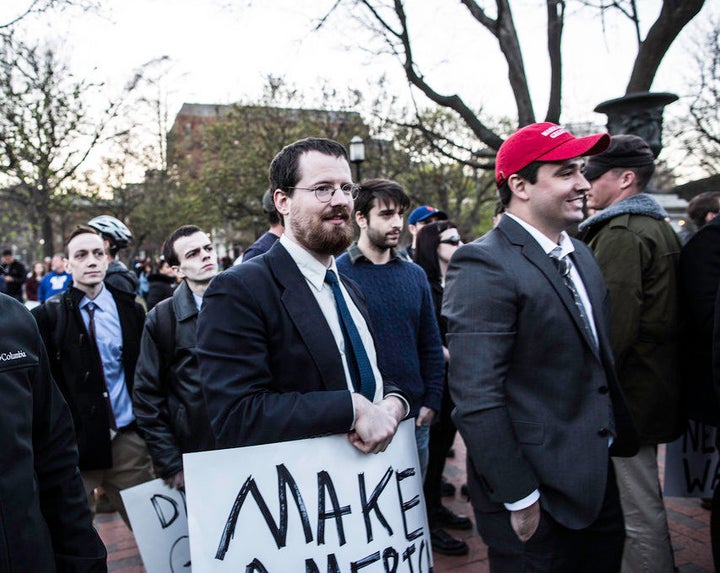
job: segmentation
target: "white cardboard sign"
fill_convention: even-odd
[[[383,454],[362,454],[342,435],[184,455],[184,459],[192,565],[194,573],[226,572],[265,573],[315,572],[320,573],[398,573],[402,572],[427,573],[432,568],[432,554],[412,420],[402,423],[390,446]]]
[[[664,496],[685,497],[711,497],[720,477],[720,457],[715,445],[716,428],[690,419],[684,435],[674,442],[667,444],[666,449],[664,491]]]
[[[161,478],[120,491],[146,571],[154,573],[190,573],[191,569],[186,507],[184,493],[168,487]]]

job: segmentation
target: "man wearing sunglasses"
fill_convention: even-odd
[[[285,232],[269,251],[217,276],[207,290],[198,322],[198,351],[203,389],[218,448],[224,448],[301,439],[321,435],[345,433],[352,445],[365,453],[384,451],[391,441],[399,423],[408,413],[408,405],[403,395],[384,384],[377,365],[376,350],[365,305],[356,286],[338,275],[334,255],[343,251],[352,241],[351,213],[358,188],[352,183],[346,152],[342,145],[328,139],[307,138],[286,146],[270,163],[270,182],[275,208],[285,221]]]
[[[565,229],[583,219],[583,197],[591,186],[582,174],[583,156],[601,153],[610,143],[607,133],[578,138],[552,122],[525,126],[502,144],[496,157],[496,181],[501,199],[507,210],[495,229],[476,241],[459,248],[451,259],[447,274],[443,312],[448,321],[449,386],[456,408],[453,418],[465,441],[469,457],[468,486],[475,511],[478,530],[488,546],[491,573],[518,572],[617,573],[620,569],[625,533],[617,486],[610,455],[634,455],[638,441],[614,371],[609,335],[607,286],[589,248],[568,236]]]

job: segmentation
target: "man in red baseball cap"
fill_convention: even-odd
[[[625,531],[611,455],[633,455],[637,449],[637,438],[614,372],[609,338],[606,287],[600,270],[587,246],[569,237],[565,229],[583,219],[583,199],[590,185],[583,175],[584,156],[602,152],[610,144],[607,133],[576,138],[564,128],[549,122],[522,127],[501,146],[496,159],[496,180],[506,212],[496,227],[482,238],[458,249],[449,263],[442,315],[447,318],[450,359],[449,387],[457,408],[453,418],[465,441],[469,457],[468,487],[476,514],[477,527],[488,547],[491,572],[544,571],[617,573],[620,569]]]

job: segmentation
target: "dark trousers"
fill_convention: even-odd
[[[451,417],[451,413],[454,406],[450,397],[446,380],[443,395],[443,400],[437,421],[431,426],[430,433],[428,463],[427,473],[424,484],[424,492],[429,516],[441,505],[441,491],[442,477],[447,455],[453,444],[456,432],[456,428]]]
[[[481,513],[476,511],[476,523],[478,531],[487,545],[491,573],[616,573],[620,572],[625,534],[623,516],[612,462],[608,464],[608,479],[602,508],[596,520],[589,526],[581,530],[572,530],[558,523],[542,509],[539,526],[533,537],[525,543],[519,541],[510,524],[510,512]]]

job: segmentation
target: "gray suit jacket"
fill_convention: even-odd
[[[555,266],[533,237],[510,217],[504,217],[498,227],[475,242],[461,247],[454,255],[448,271],[443,312],[448,321],[448,347],[451,354],[449,384],[456,407],[454,419],[466,443],[469,457],[469,487],[474,506],[481,511],[502,511],[502,504],[518,501],[539,488],[542,506],[556,520],[569,528],[580,529],[590,524],[599,514],[604,496],[608,467],[608,438],[613,437],[612,455],[632,455],[637,449],[637,439],[615,376],[608,335],[608,293],[601,272],[588,247],[574,239],[573,261],[580,273],[592,305],[599,342],[599,348],[587,337],[571,296]]]

